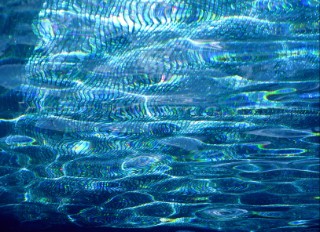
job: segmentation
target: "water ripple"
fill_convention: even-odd
[[[319,225],[319,114],[319,5],[318,1],[224,0],[121,0],[117,1],[67,0],[24,1],[19,0],[0,4],[0,32],[0,208],[16,215],[23,222],[45,220],[50,224],[63,224],[67,222],[92,227],[144,228],[162,225],[204,227],[212,230],[231,231],[281,231],[314,228]]]

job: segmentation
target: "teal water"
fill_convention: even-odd
[[[13,215],[21,223],[43,221],[48,225],[74,224],[78,226],[128,228],[147,228],[159,226],[203,228],[224,231],[317,231],[319,224],[319,82],[319,1],[313,0],[122,0],[55,0],[31,1],[13,0],[0,2],[0,212]]]

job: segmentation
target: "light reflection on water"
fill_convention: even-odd
[[[319,3],[315,1],[267,1],[182,0],[118,1],[47,0],[22,4],[19,0],[0,4],[1,16],[6,23],[0,24],[3,40],[0,44],[0,149],[0,200],[2,209],[17,215],[20,221],[46,220],[47,224],[63,224],[70,222],[77,225],[134,228],[154,227],[159,225],[188,226],[226,231],[277,231],[317,227],[319,216],[319,16]]]

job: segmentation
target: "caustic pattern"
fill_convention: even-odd
[[[319,218],[319,58],[319,2],[314,0],[94,0],[46,0],[33,23],[33,31],[36,36],[36,45],[24,68],[24,81],[19,90],[27,107],[24,113],[14,118],[1,120],[8,132],[0,141],[1,152],[0,161],[1,208],[16,213],[24,221],[45,219],[50,223],[72,222],[84,226],[129,227],[150,227],[158,225],[193,226],[230,231],[240,230],[249,231],[302,229],[316,226]]]

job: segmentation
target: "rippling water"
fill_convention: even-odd
[[[142,228],[163,225],[178,229],[182,226],[227,231],[317,231],[319,215],[319,44],[319,1],[313,0],[102,0],[7,0],[0,3],[0,211],[17,217],[20,222],[44,221],[48,225],[72,223],[92,227]]]

